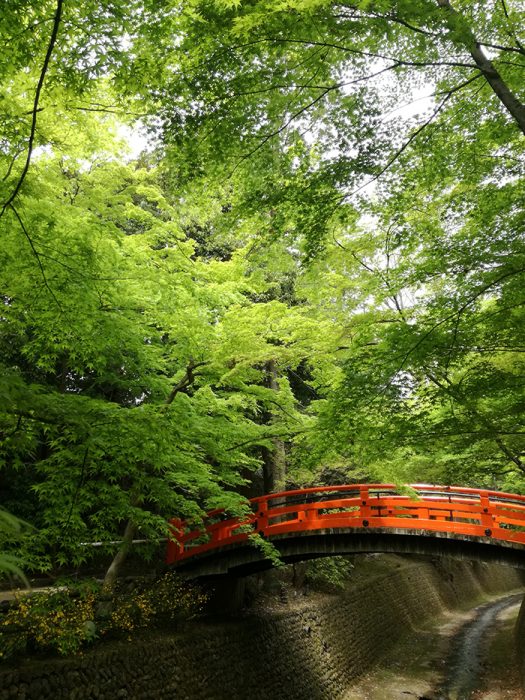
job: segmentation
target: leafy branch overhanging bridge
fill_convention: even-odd
[[[172,536],[168,543],[166,562],[192,577],[222,574],[245,575],[274,565],[261,546],[254,546],[257,537],[272,542],[284,562],[291,562],[322,556],[363,552],[391,552],[458,556],[462,558],[496,561],[525,569],[525,496],[481,489],[413,484],[401,493],[393,484],[360,484],[310,488],[267,495],[250,500],[252,512],[242,518],[233,518],[220,509],[207,513],[202,529],[192,529],[178,518],[170,521]]]

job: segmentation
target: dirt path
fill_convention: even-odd
[[[519,603],[506,609],[499,614],[494,627],[486,642],[484,650],[485,663],[482,667],[477,691],[473,693],[472,700],[524,700],[525,694],[521,691],[519,673],[515,659],[514,636],[514,629],[519,608]]]
[[[348,690],[343,700],[525,700],[520,686],[513,644],[513,628],[524,593],[519,593],[498,598],[467,612],[453,612],[402,640],[385,661],[373,669]]]

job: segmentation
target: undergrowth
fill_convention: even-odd
[[[207,595],[199,588],[183,581],[173,573],[168,573],[152,582],[139,584],[132,590],[125,590],[122,586],[103,596],[99,585],[94,582],[85,582],[80,585],[70,585],[33,593],[22,592],[16,595],[14,603],[0,619],[0,661],[6,661],[24,653],[48,653],[66,656],[81,653],[83,649],[101,639],[124,636],[130,638],[132,633],[140,629],[154,628],[196,616],[201,612],[207,600]],[[100,616],[101,603],[110,599],[107,615]]]

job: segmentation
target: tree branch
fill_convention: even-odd
[[[185,374],[180,381],[175,384],[166,400],[165,405],[168,406],[172,403],[178,393],[183,391],[191,385],[199,374],[193,370],[210,363],[206,361],[195,362],[190,358]]]
[[[301,428],[303,429],[290,430],[280,433],[275,433],[266,435],[262,435],[236,444],[230,447],[225,450],[227,452],[235,450],[245,446],[259,443],[263,441],[270,440],[276,438],[289,438],[312,430],[312,428]]]
[[[325,97],[327,93],[334,89],[333,87],[329,87],[319,95],[294,113],[288,120],[277,129],[267,135],[251,150],[240,158],[229,175],[230,178],[239,166],[248,159],[258,151],[271,139],[277,136],[281,133],[296,119]]]
[[[478,74],[467,81],[449,91],[435,109],[427,120],[416,129],[399,149],[394,154],[381,169],[378,173],[349,194],[343,196],[339,202],[340,203],[346,199],[355,195],[382,177],[417,137],[432,123],[446,103],[452,96],[455,92],[481,76]]]
[[[474,407],[471,404],[452,384],[448,378],[445,379],[447,386],[436,377],[434,373],[425,368],[424,371],[426,377],[446,394],[447,394],[465,408],[471,416],[481,422],[485,427],[487,431],[487,437],[495,442],[503,454],[518,467],[521,471],[525,471],[525,465],[506,445],[501,437],[502,434],[508,434],[501,431],[482,413]]]
[[[402,370],[407,360],[417,349],[424,341],[428,339],[433,332],[439,327],[458,316],[461,316],[465,310],[492,287],[511,276],[525,272],[525,268],[518,268],[520,269],[508,271],[485,285],[474,294],[456,310],[436,323],[425,333],[418,340],[406,353],[396,373]]]
[[[309,39],[302,39],[266,37],[250,43],[250,44],[261,43],[288,43],[323,47],[370,58],[387,60],[404,66],[421,67],[451,67],[476,68],[475,64],[458,61],[408,61],[390,56],[373,52],[370,52],[341,44],[328,42],[317,41]],[[242,48],[243,44],[238,47]]]
[[[5,203],[4,203],[0,212],[0,219],[7,209],[12,203],[18,194],[27,174],[30,165],[36,132],[37,115],[39,110],[39,102],[44,82],[51,58],[57,39],[62,14],[63,4],[63,0],[57,0],[56,9],[53,21],[53,27],[47,50],[36,89],[33,105],[31,126],[26,159],[22,172],[13,191]]]
[[[515,33],[509,28],[508,32],[510,37],[515,41],[516,45],[521,53],[525,54],[525,48],[518,39]],[[500,0],[506,19],[510,24],[510,19],[508,11],[505,0]]]
[[[60,310],[63,310],[58,300],[50,286],[47,279],[40,255],[35,246],[18,212],[12,203],[9,203],[9,208],[15,215],[26,238],[37,261],[43,280],[45,286],[51,296]]]
[[[446,12],[447,24],[452,31],[459,19],[465,34],[465,38],[456,39],[455,43],[459,43],[467,49],[481,72],[500,101],[518,125],[521,131],[525,134],[525,107],[511,90],[496,68],[491,60],[486,57],[482,50],[479,42],[474,35],[472,30],[461,14],[452,7],[449,0],[437,0],[437,4]]]

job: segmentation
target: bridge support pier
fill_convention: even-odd
[[[204,587],[209,596],[207,608],[207,612],[212,615],[234,615],[240,612],[244,604],[246,585],[246,579],[230,575],[207,576],[203,581]]]

